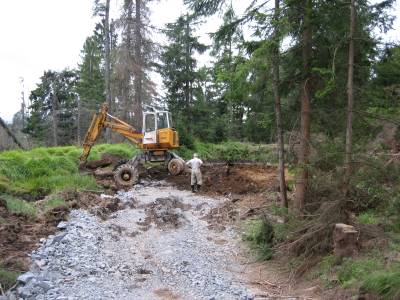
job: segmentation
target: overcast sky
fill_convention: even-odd
[[[3,1],[0,16],[0,28],[2,43],[0,50],[0,116],[7,121],[11,121],[13,114],[19,110],[21,105],[21,78],[24,77],[24,85],[25,99],[27,100],[31,91],[35,88],[45,70],[61,70],[67,67],[75,68],[80,60],[80,51],[87,36],[91,35],[96,21],[92,16],[93,0],[14,0],[10,1]],[[182,0],[161,0],[151,6],[153,25],[160,28],[166,23],[174,21],[184,10]],[[205,34],[216,30],[220,21],[217,17],[213,17],[201,27],[202,42],[209,41]],[[392,41],[400,41],[400,20],[396,20],[395,26],[396,30],[390,32],[386,39]],[[251,1],[233,0],[236,9],[240,12]],[[116,13],[119,6],[123,0],[111,0],[113,13]],[[400,3],[396,3],[395,14],[400,16]]]

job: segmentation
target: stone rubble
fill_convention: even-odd
[[[104,221],[87,211],[75,210],[70,213],[69,220],[58,225],[59,232],[41,241],[41,246],[31,253],[32,265],[30,271],[18,277],[19,284],[15,291],[8,292],[7,299],[52,300],[104,299],[210,299],[254,299],[250,291],[241,283],[237,281],[233,270],[240,272],[242,266],[235,261],[232,254],[237,252],[237,235],[231,228],[221,232],[215,232],[207,228],[207,222],[201,219],[213,208],[220,204],[223,199],[213,199],[174,189],[163,182],[141,184],[128,191],[120,191],[114,196],[123,202],[125,208],[112,214]],[[147,208],[161,198],[181,203],[186,209],[174,209],[174,213],[182,220],[179,227],[158,226],[153,222],[147,225],[148,215]],[[228,242],[221,245],[213,241],[222,238]],[[164,222],[170,220],[163,215]],[[194,207],[203,207],[196,211]]]

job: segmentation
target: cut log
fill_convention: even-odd
[[[356,255],[358,252],[358,240],[359,234],[357,230],[353,226],[341,223],[335,224],[333,235],[334,251],[335,256],[339,259],[346,257],[350,257]]]

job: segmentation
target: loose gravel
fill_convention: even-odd
[[[236,279],[243,267],[235,260],[234,255],[238,249],[238,236],[232,229],[228,228],[222,232],[211,231],[203,217],[225,200],[210,198],[175,189],[163,182],[137,184],[132,190],[125,192],[120,191],[115,197],[125,205],[125,209],[112,213],[105,221],[87,211],[77,209],[71,212],[68,221],[59,223],[59,233],[41,240],[41,246],[31,254],[33,263],[30,271],[19,277],[19,286],[15,292],[7,294],[9,299],[64,300],[85,299],[246,299],[255,299],[247,287]]]

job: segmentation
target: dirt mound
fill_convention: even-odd
[[[186,221],[183,215],[183,211],[188,209],[191,207],[182,203],[181,200],[175,197],[167,197],[165,198],[158,198],[152,203],[148,205],[145,209],[146,217],[142,225],[147,226],[153,223],[160,228],[178,228]]]
[[[205,165],[202,169],[203,179],[202,192],[212,194],[218,194],[222,195],[235,194],[258,193],[277,185],[276,172],[276,167],[253,164],[240,164],[229,166],[222,164],[213,164],[211,165]],[[190,189],[190,174],[182,174],[177,176],[168,176],[167,181],[172,183],[180,189]]]
[[[107,153],[103,153],[100,160],[97,160],[87,161],[85,165],[81,167],[87,170],[94,170],[98,168],[106,167],[112,165],[117,165],[121,160],[122,162],[122,157],[118,155]]]
[[[205,216],[202,219],[207,221],[209,225],[208,227],[209,229],[213,229],[218,231],[222,231],[225,230],[225,227],[227,223],[236,219],[239,214],[239,211],[234,203],[230,202],[226,202],[221,205],[217,207],[211,209],[209,213]]]

